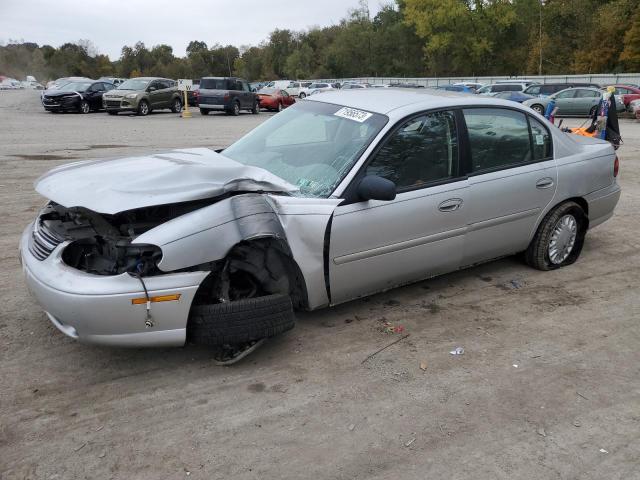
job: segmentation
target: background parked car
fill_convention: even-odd
[[[213,110],[224,111],[228,114],[236,116],[243,110],[248,110],[255,114],[259,113],[259,101],[256,93],[252,92],[248,82],[244,79],[233,77],[206,77],[201,79],[200,84],[198,101],[200,111],[202,115],[207,115]]]
[[[539,84],[529,85],[524,91],[525,94],[536,96],[545,97],[569,88],[583,87],[594,88],[600,88],[599,84],[590,83],[571,82],[567,83],[557,83]]]
[[[187,93],[188,105],[191,106],[197,107],[199,103],[198,98],[199,100],[199,90],[200,86],[199,83],[194,82],[191,88]]]
[[[283,89],[290,95],[295,97],[299,97],[301,93],[305,91],[306,88],[310,86],[314,82],[308,81],[291,81],[287,87]],[[303,98],[308,94],[305,92],[305,95],[300,98]]]
[[[295,103],[295,98],[285,90],[270,88],[263,88],[258,95],[260,108],[264,108],[273,111],[281,111],[285,108]]]
[[[544,114],[547,106],[554,99],[558,109],[556,114],[559,116],[567,115],[586,116],[591,116],[597,108],[603,93],[600,89],[582,87],[565,89],[548,97],[531,99],[522,103],[530,107],[539,113]],[[625,107],[620,98],[615,96],[617,111],[624,111]]]
[[[494,93],[502,92],[507,91],[523,91],[529,86],[525,83],[521,82],[515,82],[513,83],[498,83],[487,85],[477,90],[476,94],[486,95]]]
[[[42,103],[45,110],[52,112],[72,111],[86,114],[92,111],[97,111],[103,108],[103,94],[107,91],[114,89],[114,84],[99,81],[82,81],[78,82],[70,82],[58,89],[45,92],[42,98]]]
[[[493,97],[498,98],[514,101],[518,103],[522,103],[528,100],[534,99],[535,97],[531,95],[528,95],[522,92],[512,91],[507,91],[505,92],[498,92],[492,95]]]
[[[475,91],[479,90],[480,88],[484,87],[484,84],[475,82],[460,82],[452,84],[456,86],[462,85],[460,86],[465,86],[474,90]]]
[[[177,89],[177,84],[174,80],[155,77],[140,77],[126,80],[117,89],[107,92],[104,96],[104,105],[109,114],[114,115],[123,111],[135,112],[139,115],[146,116],[154,110],[163,109],[170,109],[175,113],[179,113],[182,109],[182,95]]]
[[[324,82],[314,82],[305,89],[300,92],[300,99],[305,97],[301,94],[306,92],[306,96],[315,94],[320,93],[324,91],[333,90],[339,88],[335,86],[335,84],[328,83]]]
[[[360,89],[371,88],[371,85],[368,83],[367,83],[346,82],[340,86],[342,90],[355,89]]]
[[[631,111],[630,104],[632,101],[640,99],[640,88],[635,86],[629,85],[621,85],[617,84],[612,86],[615,87],[614,95],[620,96],[627,110]]]
[[[1,81],[0,82],[0,90],[16,90],[21,88],[25,87],[21,86],[21,82],[15,79],[11,78],[6,78]]]
[[[463,85],[443,85],[435,87],[436,90],[440,90],[456,92],[461,93],[475,93],[475,91],[470,88]]]
[[[390,84],[389,87],[394,88],[419,88],[421,89],[426,87],[423,85],[412,83],[393,83],[395,84]]]
[[[102,81],[110,83],[116,86],[117,87],[126,81],[128,79],[116,77],[100,77],[97,81]]]
[[[635,100],[631,101],[629,105],[629,109],[635,117],[636,119],[640,120],[640,98],[639,100]]]
[[[67,84],[71,82],[88,81],[92,81],[92,79],[85,77],[62,77],[55,80],[47,82],[46,87],[47,90],[52,90],[60,88],[62,86]]]

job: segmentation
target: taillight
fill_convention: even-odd
[[[619,172],[619,160],[617,156],[617,154],[614,161],[614,177],[617,177]]]
[[[230,95],[229,94],[225,94],[224,96],[224,100],[226,101],[230,99]]]

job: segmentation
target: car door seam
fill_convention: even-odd
[[[352,262],[399,251],[459,236],[464,235],[467,230],[467,226],[459,228],[425,236],[373,248],[340,256],[333,259],[334,265],[341,265]]]

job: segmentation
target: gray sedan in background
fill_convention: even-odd
[[[602,97],[604,91],[594,88],[579,87],[575,88],[568,88],[552,95],[545,97],[533,98],[522,103],[530,108],[543,115],[548,105],[553,99],[555,101],[557,110],[556,116],[592,116],[595,112]],[[615,96],[617,111],[622,112],[626,108],[620,96]]]
[[[53,170],[37,180],[36,190],[50,201],[21,236],[21,257],[27,284],[53,324],[66,335],[87,343],[124,346],[180,346],[187,341],[210,345],[247,345],[293,328],[293,309],[314,310],[520,252],[528,265],[544,271],[568,266],[578,259],[588,231],[610,218],[619,199],[618,160],[610,143],[564,133],[529,108],[510,101],[429,90],[363,89],[322,93],[277,114],[225,150],[187,149],[143,157],[73,163]]]

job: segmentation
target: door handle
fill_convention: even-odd
[[[540,179],[536,182],[536,188],[541,189],[546,189],[551,188],[554,184],[554,182],[552,178],[548,177]]]
[[[444,212],[451,212],[459,210],[463,204],[463,200],[458,198],[453,198],[455,199],[450,199],[440,203],[438,207],[439,211]]]

